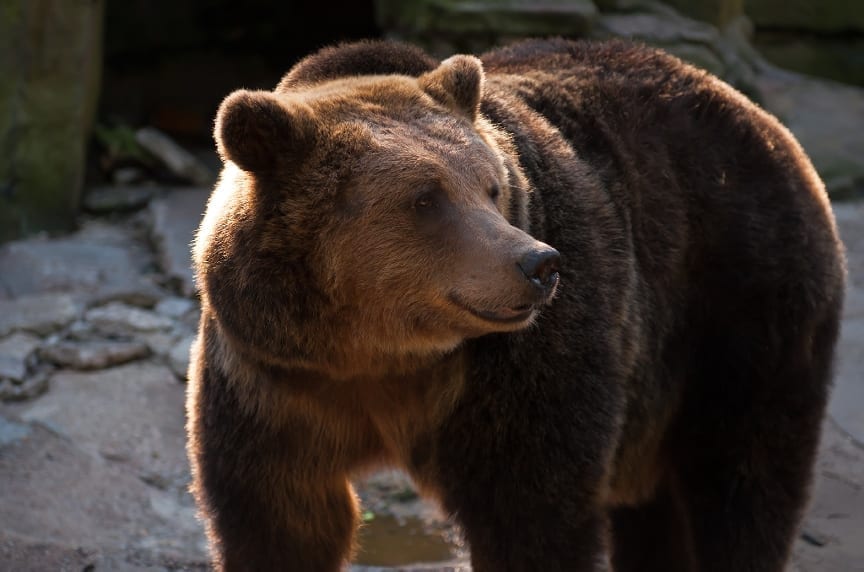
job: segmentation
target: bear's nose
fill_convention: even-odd
[[[560,255],[558,251],[551,247],[547,247],[542,249],[533,250],[526,254],[518,263],[519,268],[529,281],[540,289],[547,290],[556,285],[559,278],[558,273],[558,268],[560,260]]]

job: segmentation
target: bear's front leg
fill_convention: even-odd
[[[470,549],[473,572],[536,572],[596,572],[609,570],[604,564],[605,552],[603,543],[606,528],[605,519],[594,511],[571,514],[559,507],[536,506],[527,498],[512,498],[508,507],[504,507],[506,499],[485,499],[489,503],[503,503],[494,509],[484,509],[477,503],[467,503],[459,509],[458,516],[464,528],[464,533]]]
[[[323,429],[315,429],[309,418],[297,419],[285,414],[281,419],[263,419],[240,402],[238,389],[255,390],[228,381],[203,364],[190,380],[188,404],[189,420],[189,450],[193,471],[193,490],[206,525],[215,568],[225,572],[250,571],[335,572],[342,569],[350,558],[359,517],[356,498],[345,473],[339,470],[335,451],[321,450]]]
[[[227,572],[244,571],[252,572],[283,571],[310,572],[335,572],[343,569],[352,554],[354,533],[358,523],[354,494],[346,478],[334,478],[312,482],[294,482],[279,475],[279,469],[267,473],[248,472],[249,483],[219,481],[225,477],[211,474],[203,480],[212,482],[204,496],[209,516],[208,530],[216,569]]]
[[[485,459],[484,465],[490,469],[468,468],[474,463],[454,464],[440,469],[445,476],[444,505],[461,525],[470,550],[473,572],[592,572],[607,569],[601,566],[605,557],[606,517],[589,485],[566,471],[572,460],[557,459],[558,465],[550,465],[536,457],[530,460],[515,451],[512,459],[505,453],[496,459],[488,452],[476,454]]]
[[[607,520],[603,499],[617,429],[613,379],[582,375],[564,375],[547,367],[537,367],[527,358],[524,365],[495,363],[508,350],[489,341],[477,353],[475,369],[458,404],[437,433],[432,447],[418,448],[413,456],[418,474],[436,481],[445,507],[462,526],[469,546],[474,572],[591,572],[604,570]]]

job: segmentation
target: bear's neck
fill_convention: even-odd
[[[215,324],[213,333],[222,354],[234,356],[236,363],[229,368],[245,371],[255,370],[264,377],[274,378],[305,378],[323,381],[343,382],[352,381],[363,382],[405,378],[417,375],[426,375],[440,368],[448,368],[453,360],[462,353],[461,345],[436,351],[392,353],[373,348],[347,343],[333,343],[321,347],[287,350],[277,355],[271,354],[232,335],[226,330]]]

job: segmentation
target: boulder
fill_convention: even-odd
[[[756,79],[765,107],[777,116],[795,135],[810,157],[832,196],[852,195],[864,188],[864,96],[864,89],[778,70],[758,74]]]
[[[436,35],[455,36],[469,36],[473,34],[486,34],[496,36],[556,35],[583,35],[587,33],[598,16],[597,6],[590,0],[510,0],[506,1],[486,0],[420,0],[412,2],[403,2],[396,0],[379,0],[376,4],[378,23],[384,29],[393,30],[402,35],[415,40]]]
[[[710,23],[721,29],[744,13],[744,0],[662,0],[689,17]]]
[[[864,87],[864,34],[802,34],[798,31],[768,30],[759,29],[754,38],[755,46],[767,60],[780,67],[801,73]]]
[[[785,28],[803,31],[830,32],[864,31],[864,2],[847,0],[756,0],[746,0],[746,12],[758,26],[769,28]]]

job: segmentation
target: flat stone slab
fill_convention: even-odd
[[[864,570],[864,449],[854,442],[832,421],[828,420],[825,425],[816,468],[811,504],[802,524],[802,537],[797,540],[790,572],[859,572]]]
[[[108,186],[88,189],[85,194],[83,201],[84,208],[90,212],[99,213],[131,211],[144,208],[155,194],[156,190],[152,187],[140,186]]]
[[[860,202],[834,204],[834,209],[841,235],[847,250],[848,276],[844,314],[836,361],[834,386],[829,408],[830,414],[841,428],[860,443],[864,444],[864,203]]]
[[[98,570],[206,569],[206,543],[192,498],[187,491],[190,478],[185,451],[184,389],[167,367],[147,362],[139,362],[96,372],[57,372],[52,379],[52,391],[32,404],[0,407],[0,526],[0,570],[65,569],[51,567],[58,560],[77,562],[76,553]]]
[[[71,296],[67,294],[39,294],[37,295],[23,296],[13,300],[0,300],[0,337],[16,331],[28,332],[42,336],[47,335],[69,324],[79,316],[83,307]]]
[[[85,301],[115,299],[124,299],[144,303],[153,303],[162,295],[157,286],[142,274],[152,262],[152,255],[127,232],[118,227],[93,222],[77,233],[56,239],[37,238],[7,243],[0,248],[0,289],[12,298],[42,293],[70,293]]]
[[[195,518],[191,499],[181,487],[161,490],[147,484],[125,465],[88,454],[72,441],[37,424],[27,438],[4,447],[0,456],[0,473],[3,483],[0,493],[0,570],[87,570],[86,565],[95,566],[96,570],[134,571],[148,569],[204,569],[206,557],[203,529]],[[83,566],[66,568],[63,564]]]
[[[211,188],[187,188],[174,190],[150,203],[149,207],[152,218],[152,238],[157,248],[159,264],[162,270],[176,285],[179,292],[186,296],[192,296],[196,291],[192,270],[191,253],[191,246],[197,229],[203,216]]]
[[[125,336],[140,333],[170,330],[174,325],[174,321],[169,318],[151,311],[142,309],[119,302],[114,302],[88,310],[84,318],[99,332],[106,335],[116,335]]]
[[[40,347],[39,356],[43,359],[61,367],[83,370],[103,369],[110,366],[117,365],[145,357],[149,354],[149,349],[146,344],[134,341],[129,342],[117,341],[67,341]]]
[[[31,434],[31,429],[28,425],[14,422],[7,419],[4,416],[0,415],[0,450],[5,446],[15,443],[27,437]]]
[[[178,384],[172,371],[164,366],[146,362],[136,362],[96,372],[59,371],[51,378],[51,391],[19,413],[22,421],[40,423],[73,442],[92,455],[130,464],[142,475],[149,477],[156,475],[168,481],[185,478],[188,470],[185,449],[185,436],[184,387]]]

